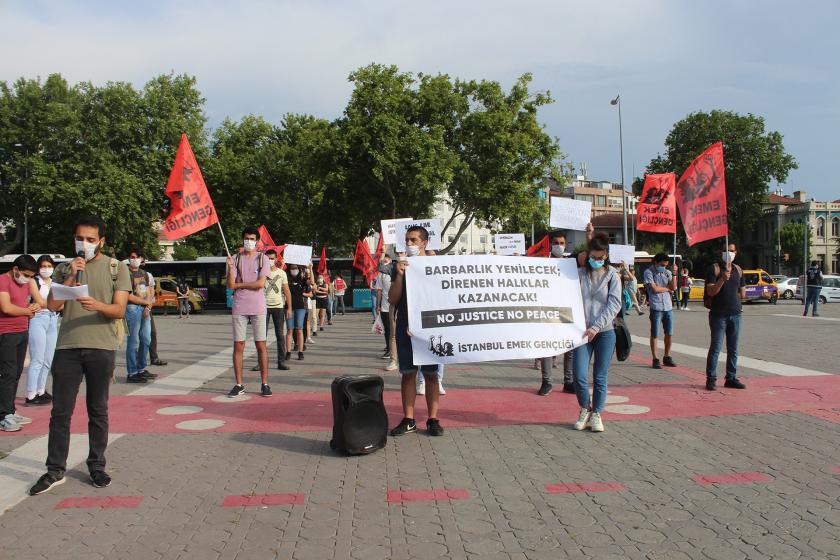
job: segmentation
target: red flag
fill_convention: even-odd
[[[526,252],[526,256],[547,257],[550,255],[550,243],[548,235],[545,235],[539,242],[531,246]]]
[[[318,275],[322,277],[326,281],[328,281],[327,272],[327,260],[326,256],[325,247],[322,247],[321,257],[318,265],[317,270]]]
[[[646,175],[643,190],[637,208],[637,230],[650,232],[675,234],[677,227],[676,222],[675,177],[674,173]]]
[[[171,241],[179,239],[218,223],[218,218],[216,212],[200,170],[188,141],[186,134],[182,134],[181,139],[165,191],[170,201],[171,209],[163,225],[163,232],[166,238]]]
[[[728,220],[724,172],[724,164],[722,142],[717,142],[709,147],[693,161],[679,179],[676,191],[677,202],[688,242],[690,246],[703,241],[728,236]]]
[[[378,241],[376,250],[373,258],[374,264],[378,263],[382,256],[383,250],[383,237],[381,233],[380,234]]]
[[[259,239],[257,242],[257,250],[264,251],[272,248],[278,250],[274,242],[265,225],[261,225],[258,229],[259,235]]]
[[[354,258],[353,267],[360,271],[361,273],[366,275],[372,258],[367,242],[363,240],[358,240],[354,254]]]

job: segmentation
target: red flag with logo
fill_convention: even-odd
[[[527,256],[544,257],[548,257],[550,254],[550,243],[548,235],[545,235],[539,242],[531,246],[526,252]]]
[[[372,258],[367,242],[363,240],[358,240],[355,250],[354,255],[353,267],[360,271],[362,274],[366,275],[369,269]]]
[[[170,201],[171,210],[163,224],[163,232],[166,238],[171,241],[180,239],[201,230],[218,223],[218,217],[193,152],[189,144],[186,134],[182,134],[181,139],[166,187],[165,192]]]
[[[269,249],[273,249],[278,250],[274,242],[265,225],[261,225],[258,229],[259,235],[259,239],[257,242],[257,250],[263,251]]]
[[[374,264],[378,263],[382,256],[383,250],[383,237],[380,232],[380,235],[378,241],[376,250],[373,258]]]
[[[708,148],[695,159],[682,175],[677,183],[676,198],[689,246],[707,240],[728,236],[728,217],[726,200],[723,151],[722,142],[717,142]]]
[[[666,173],[662,174],[652,174],[646,175],[642,193],[637,208],[637,230],[650,232],[675,234],[677,227],[676,221],[677,215],[675,194],[676,180],[674,173]]]

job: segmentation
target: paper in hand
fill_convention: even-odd
[[[54,300],[58,301],[69,300],[74,300],[83,297],[89,297],[89,291],[87,285],[74,286],[72,287],[57,283],[52,283],[51,292]]]

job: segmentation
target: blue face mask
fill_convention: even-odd
[[[657,273],[662,273],[666,272],[666,267],[657,265],[656,267],[655,265],[655,269]]]
[[[591,257],[589,257],[589,261],[588,259],[589,264],[592,269],[597,269],[601,268],[604,264],[605,260],[596,260]]]

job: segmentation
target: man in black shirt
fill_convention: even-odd
[[[725,388],[746,389],[745,385],[736,378],[737,371],[738,343],[742,310],[741,301],[745,296],[745,284],[740,266],[734,264],[737,251],[735,242],[723,246],[720,261],[707,269],[705,284],[706,294],[711,301],[709,320],[711,335],[711,342],[707,357],[706,372],[707,376],[706,389],[710,391],[715,390],[716,380],[716,368],[724,337],[726,338],[727,352]]]
[[[803,316],[808,316],[809,307],[812,307],[812,317],[818,317],[818,304],[823,282],[822,269],[819,261],[813,260],[810,267],[807,269],[805,277],[806,283],[806,295],[805,306]]]

